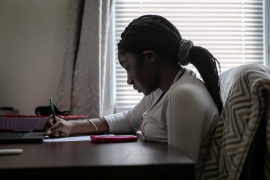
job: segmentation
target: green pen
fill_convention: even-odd
[[[54,125],[57,121],[56,120],[54,108],[52,101],[52,98],[49,98],[51,109],[53,116],[53,120],[54,118],[53,123]]]

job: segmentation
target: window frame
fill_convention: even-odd
[[[263,18],[264,34],[264,38],[263,36],[264,44],[264,65],[269,68],[270,68],[270,20],[269,18],[267,22],[267,17],[270,17],[270,4],[269,0],[263,0]]]

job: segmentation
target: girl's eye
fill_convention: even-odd
[[[126,70],[129,70],[130,68],[130,66],[128,66],[127,65]]]

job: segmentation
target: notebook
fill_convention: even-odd
[[[45,136],[46,133],[44,132],[33,132],[29,133],[0,133],[0,143],[26,143],[39,142],[43,142],[43,140]]]

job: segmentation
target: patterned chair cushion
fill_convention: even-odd
[[[270,142],[270,115],[269,111],[270,95],[269,97],[270,89],[270,70],[264,66],[260,65],[251,64],[249,65],[243,65],[229,70],[221,74],[220,78],[221,88],[221,94],[224,106],[221,116],[214,134],[211,146],[204,165],[201,168],[203,173],[196,179],[211,180],[209,179],[217,180],[225,179],[238,180],[239,178],[251,144],[264,113],[265,113],[266,133],[267,148],[265,152],[264,177],[266,179],[270,179],[270,172],[269,174],[270,166],[269,156]]]

